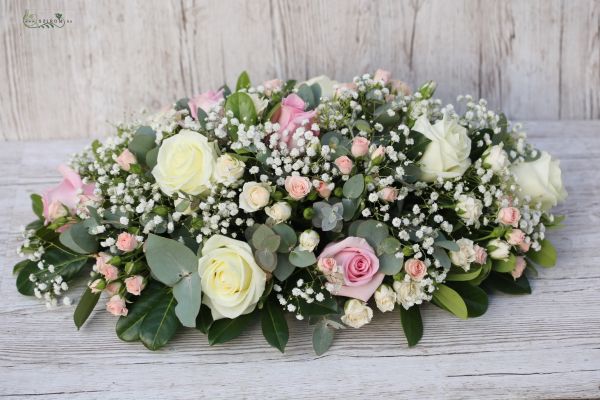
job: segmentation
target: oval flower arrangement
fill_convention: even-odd
[[[179,100],[172,106],[135,124],[119,126],[115,135],[94,143],[59,169],[65,179],[57,186],[31,196],[37,220],[27,226],[19,253],[26,258],[14,267],[19,292],[43,299],[49,307],[71,303],[66,290],[79,275],[90,276],[74,313],[75,325],[81,327],[105,292],[106,309],[118,318],[115,332],[123,341],[140,341],[152,351],[164,346],[182,326],[205,332],[211,345],[231,340],[258,319],[267,342],[283,352],[289,337],[286,313],[313,326],[313,346],[318,355],[330,348],[336,329],[362,327],[374,318],[374,311],[387,312],[398,310],[409,347],[416,344],[424,334],[419,306],[428,301],[462,319],[480,316],[487,310],[489,292],[531,293],[527,275],[537,274],[536,266],[553,267],[557,255],[545,232],[561,222],[549,210],[566,197],[558,161],[528,144],[521,127],[488,109],[485,101],[459,96],[462,113],[432,97],[436,85],[429,81],[413,93],[404,82],[392,79],[389,72],[380,70],[341,84],[322,76],[303,82],[272,80],[253,87],[246,72],[241,74],[233,92],[228,87]]]

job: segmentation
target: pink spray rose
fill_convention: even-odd
[[[114,281],[107,284],[105,290],[109,297],[111,297],[117,294],[118,294],[121,289],[122,285],[122,282],[118,281]]]
[[[223,93],[223,89],[217,91],[208,91],[197,95],[191,98],[188,103],[192,118],[198,119],[197,113],[197,109],[200,108],[207,113],[215,106],[224,98]]]
[[[144,288],[145,286],[145,278],[139,275],[135,275],[128,278],[124,281],[125,283],[127,292],[134,295],[138,296]]]
[[[351,82],[347,83],[342,83],[338,85],[335,91],[335,95],[337,96],[341,94],[346,91],[355,91],[357,90],[357,86],[354,82]]]
[[[378,194],[379,198],[384,201],[388,202],[392,202],[396,200],[398,196],[398,189],[391,187],[385,187],[379,191]]]
[[[359,136],[358,136],[353,139],[353,140],[351,148],[351,152],[354,157],[360,157],[364,156],[368,154],[370,142],[369,140],[363,137]]]
[[[91,293],[96,294],[102,292],[102,291],[105,287],[105,281],[102,279],[97,279],[92,282],[88,286],[91,292]]]
[[[518,208],[514,207],[504,207],[499,210],[498,215],[498,221],[503,224],[512,226],[517,227],[521,216]]]
[[[390,84],[392,91],[392,92],[405,96],[409,96],[412,92],[410,88],[405,82],[398,80],[390,80]]]
[[[43,209],[43,213],[46,223],[50,223],[59,216],[64,216],[64,212],[59,205],[64,205],[72,214],[84,196],[89,199],[94,197],[95,184],[84,184],[78,173],[74,171],[66,165],[60,165],[58,169],[64,178],[61,183],[55,187],[45,190],[42,195]]]
[[[300,200],[310,193],[311,188],[311,184],[309,179],[305,177],[297,176],[288,176],[285,180],[285,188],[288,193],[292,199],[296,200]]]
[[[525,238],[525,234],[522,230],[518,229],[512,229],[508,235],[507,238],[507,242],[512,245],[519,245],[524,242]]]
[[[367,301],[379,286],[383,280],[384,274],[378,272],[379,268],[379,261],[375,253],[372,248],[365,239],[354,237],[348,237],[340,242],[328,244],[319,256],[317,265],[322,269],[330,264],[339,267],[343,276],[343,282],[339,288],[336,287],[333,294],[348,297],[355,298],[363,301]],[[334,263],[329,259],[333,259]]]
[[[262,86],[264,87],[264,94],[268,96],[270,96],[273,92],[281,90],[283,86],[284,82],[280,79],[274,79],[263,82]]]
[[[404,269],[407,274],[413,279],[419,281],[425,276],[427,272],[427,268],[424,262],[420,260],[415,258],[411,258],[404,263]]]
[[[313,182],[313,184],[316,182],[315,188],[317,191],[320,197],[325,198],[329,198],[331,194],[332,191],[328,184],[327,184],[323,181],[320,180]]]
[[[126,306],[124,298],[118,295],[113,295],[109,300],[106,305],[107,311],[116,316],[125,316],[128,314],[128,310]]]
[[[529,251],[530,247],[530,243],[525,241],[524,241],[519,244],[519,248],[523,253],[527,253]]]
[[[373,79],[373,80],[377,81],[381,81],[385,84],[390,80],[391,76],[391,72],[386,70],[380,69],[378,69],[375,73]]]
[[[334,162],[337,167],[342,174],[346,175],[350,174],[351,171],[353,166],[353,162],[352,161],[349,157],[345,156],[342,156],[337,158]]]
[[[475,255],[475,263],[482,265],[486,263],[487,259],[487,253],[486,249],[478,245],[474,245]]]
[[[96,268],[97,272],[104,276],[107,281],[112,281],[118,278],[119,271],[118,268],[108,262],[111,258],[111,256],[105,253],[99,253],[96,257]]]
[[[511,274],[515,280],[521,277],[527,265],[524,257],[520,256],[516,256],[516,262],[514,270],[511,273]]]
[[[116,245],[118,249],[124,252],[128,252],[133,251],[137,247],[138,243],[137,239],[134,235],[127,232],[123,232],[118,235]]]
[[[271,121],[279,124],[280,143],[284,143],[291,149],[298,147],[296,138],[293,138],[297,128],[302,127],[304,122],[309,129],[316,114],[316,110],[308,111],[304,111],[306,104],[297,94],[291,94],[282,100],[281,107],[273,116]]]
[[[380,146],[376,148],[371,155],[371,160],[376,161],[381,161],[385,155],[385,148],[382,146]]]
[[[137,163],[137,161],[136,156],[127,149],[126,149],[122,151],[122,152],[116,159],[117,164],[125,171],[129,171],[131,165]]]

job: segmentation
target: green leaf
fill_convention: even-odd
[[[305,316],[320,316],[333,314],[337,314],[340,312],[339,307],[337,302],[334,298],[330,297],[326,297],[323,301],[319,302],[306,303],[304,300],[299,303],[299,313]]]
[[[343,219],[347,222],[352,220],[358,209],[360,204],[360,199],[354,199],[342,198],[341,201],[342,201],[343,209]]]
[[[273,275],[280,281],[285,281],[293,273],[295,269],[294,265],[290,263],[289,258],[283,255],[278,257],[277,258],[277,264],[276,268],[273,272]]]
[[[485,291],[478,287],[465,282],[449,282],[448,286],[455,290],[460,295],[467,307],[468,313],[468,317],[477,317],[482,315],[487,311],[488,305],[488,297]]]
[[[372,220],[367,220],[362,223],[358,228],[356,234],[359,237],[363,238],[376,250],[381,242],[382,243],[389,235],[389,231],[388,226],[384,223],[380,221]]]
[[[549,240],[545,239],[540,242],[542,248],[538,251],[530,250],[527,254],[527,258],[533,262],[543,267],[553,267],[556,263],[557,253],[555,248]]]
[[[155,147],[150,150],[146,153],[145,160],[147,166],[151,169],[153,169],[157,164],[157,160],[159,151],[159,147]]]
[[[361,173],[353,176],[349,179],[345,183],[343,187],[343,195],[347,198],[354,199],[360,197],[365,188],[364,177]]]
[[[180,323],[175,313],[176,300],[171,293],[162,297],[146,315],[141,324],[139,331],[139,336],[144,346],[151,350],[156,350],[167,344],[169,340],[173,337],[180,325]]]
[[[464,301],[460,295],[453,289],[448,286],[443,284],[439,284],[437,290],[433,294],[432,302],[437,305],[446,310],[452,313],[458,317],[462,319],[468,319],[468,310],[466,305]]]
[[[315,325],[313,329],[313,333],[312,338],[313,348],[316,354],[320,356],[326,352],[331,346],[333,342],[335,332],[333,328],[327,325],[327,320],[322,320]]]
[[[460,247],[453,241],[445,240],[435,241],[434,246],[435,246],[447,249],[447,250],[456,252],[460,251]]]
[[[271,252],[274,252],[278,250],[281,240],[279,236],[274,233],[272,229],[265,225],[261,223],[254,232],[252,236],[252,244],[255,249],[263,250],[267,250]]]
[[[254,312],[248,314],[242,315],[234,319],[225,318],[214,321],[208,332],[208,341],[211,346],[217,344],[225,343],[238,337],[243,331],[254,319]]]
[[[40,220],[44,220],[43,211],[43,204],[42,197],[39,195],[34,193],[30,196],[32,204],[32,209],[34,213]]]
[[[446,277],[446,281],[470,281],[476,278],[480,275],[481,271],[481,267],[472,268],[468,271],[465,271],[461,268],[457,268],[453,267]]]
[[[510,294],[531,294],[531,289],[530,284],[525,274],[524,274],[519,278],[515,280],[511,274],[492,271],[488,278],[483,282],[488,286],[499,291]]]
[[[18,292],[24,295],[29,296],[33,296],[34,294],[35,283],[31,282],[29,279],[30,275],[32,274],[36,275],[36,272],[40,271],[34,263],[32,263],[24,266],[20,271],[17,277],[16,281],[16,285]]]
[[[379,257],[379,271],[387,275],[394,275],[400,272],[402,268],[403,264],[403,258],[398,258],[393,254],[384,254]]]
[[[307,84],[303,84],[298,88],[297,95],[307,104],[306,109],[311,110],[315,108],[319,102],[319,98],[315,99],[314,93],[310,86],[306,85]]]
[[[197,329],[204,334],[207,334],[213,322],[211,311],[209,307],[203,304],[200,309],[200,311],[196,319],[196,329]]]
[[[392,236],[388,236],[379,243],[377,250],[378,254],[386,254],[391,255],[396,253],[401,250],[401,244],[399,240]]]
[[[289,332],[287,322],[281,307],[275,300],[265,301],[262,311],[261,318],[262,331],[263,335],[269,344],[283,353],[289,338]]]
[[[480,274],[475,278],[469,281],[470,284],[478,286],[488,277],[492,268],[492,261],[490,257],[488,257],[485,264],[481,266]]]
[[[129,142],[128,148],[136,157],[139,162],[144,162],[146,159],[146,154],[152,149],[156,146],[156,133],[150,126],[146,126],[139,127],[130,143]],[[187,102],[186,105],[187,108]]]
[[[302,268],[310,266],[316,264],[317,260],[313,252],[302,250],[293,250],[289,255],[289,260],[292,265]]]
[[[249,89],[251,86],[251,82],[248,73],[244,70],[239,76],[236,85],[236,92],[241,90],[242,89]]]
[[[17,274],[27,266],[31,264],[33,264],[35,267],[35,263],[34,262],[29,260],[30,259],[25,259],[21,261],[14,265],[13,270],[13,274],[15,275]]]
[[[187,327],[196,327],[196,318],[200,310],[201,300],[201,288],[200,277],[198,273],[194,272],[184,277],[173,286],[173,295],[177,301],[177,305],[175,308],[175,313],[182,324]]]
[[[408,343],[409,347],[415,346],[421,339],[423,335],[423,325],[420,311],[419,306],[415,305],[408,309],[408,310],[401,306],[400,309],[400,314],[402,327]]]
[[[183,244],[177,241],[152,234],[150,234],[146,243],[146,258],[153,275],[160,281],[169,286],[173,286],[184,277],[197,272],[198,264],[198,259],[194,253]]]
[[[447,253],[444,249],[437,247],[434,246],[434,250],[433,254],[434,258],[438,260],[442,266],[446,269],[450,269],[451,267],[451,261]]]
[[[493,263],[493,268],[495,271],[502,272],[511,272],[514,270],[516,263],[516,257],[514,254],[510,254],[508,259],[504,260],[494,260]]]
[[[263,249],[261,250],[255,250],[254,257],[259,266],[264,270],[269,272],[273,272],[276,269],[278,257],[276,253],[271,251],[267,249]]]
[[[132,305],[128,307],[129,309],[127,316],[121,316],[118,320],[116,326],[116,331],[117,335],[121,340],[129,342],[140,340],[140,330],[143,320],[150,311],[154,309],[157,304],[164,300],[165,297],[169,296],[166,291],[166,287],[156,281],[151,281]]]
[[[231,111],[233,114],[239,121],[247,126],[256,124],[257,120],[257,115],[254,104],[251,97],[247,93],[241,92],[237,92],[230,95],[227,99],[225,105],[225,111]],[[234,131],[237,131],[237,128],[233,128]]]
[[[74,312],[74,322],[78,331],[88,318],[91,313],[96,305],[100,297],[101,292],[96,293],[92,293],[90,289],[87,288],[80,299]]]
[[[280,223],[273,226],[272,229],[279,235],[280,239],[280,243],[277,251],[281,253],[288,253],[293,249],[297,242],[297,238],[296,233],[293,228],[286,224]]]
[[[353,127],[359,131],[363,132],[368,133],[372,132],[372,129],[370,125],[367,121],[362,119],[359,119],[354,122]]]
[[[73,225],[59,235],[59,239],[62,244],[69,249],[80,254],[88,254],[95,253],[98,249],[98,243],[97,238],[89,234],[88,229],[85,225],[84,220]]]

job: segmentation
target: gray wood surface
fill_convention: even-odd
[[[600,169],[600,122],[526,122],[533,143],[560,158],[569,199],[558,211],[567,215],[564,229],[551,232],[550,236],[558,250],[558,266],[542,270],[539,278],[532,280],[534,294],[527,296],[493,295],[487,315],[463,322],[431,305],[424,309],[425,337],[416,348],[407,348],[397,313],[377,314],[371,324],[359,330],[348,329],[339,333],[330,351],[319,358],[313,354],[309,329],[306,324],[291,319],[291,337],[286,354],[282,355],[267,345],[257,326],[229,344],[209,348],[204,336],[193,330],[182,331],[164,350],[153,353],[136,344],[120,342],[113,331],[116,318],[103,311],[100,304],[90,321],[77,333],[73,323],[71,306],[49,311],[40,302],[17,294],[11,268],[18,259],[15,253],[19,227],[30,220],[29,194],[55,183],[58,178],[55,166],[88,142],[83,140],[20,142],[7,142],[0,146],[0,317],[0,398],[120,399],[135,398],[146,399],[315,398],[455,398],[491,399],[504,398],[600,398],[600,182],[597,177]]]
[[[343,81],[380,67],[415,86],[431,78],[439,82],[438,94],[446,101],[454,101],[457,95],[468,93],[486,98],[493,107],[504,110],[511,119],[600,119],[600,0],[309,0],[209,0],[168,2],[159,0],[104,1],[29,0],[0,0],[0,139],[78,138],[104,132],[109,126],[143,107],[155,109],[184,96],[219,86],[226,81],[233,85],[240,71],[246,69],[255,82],[275,77],[303,79],[324,73]],[[26,9],[37,11],[39,18],[59,12],[73,21],[60,29],[29,29],[21,22]]]

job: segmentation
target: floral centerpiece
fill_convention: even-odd
[[[460,111],[433,98],[435,84],[429,81],[413,93],[405,83],[392,79],[389,72],[381,70],[341,84],[322,76],[305,82],[272,80],[253,87],[246,73],[242,73],[233,92],[227,86],[186,99],[138,122],[118,127],[116,135],[94,142],[60,169],[64,179],[58,186],[30,196],[38,219],[27,226],[19,253],[26,258],[14,267],[19,292],[43,299],[49,307],[72,302],[66,291],[80,276],[87,276],[87,287],[75,307],[74,322],[79,329],[105,293],[106,310],[117,317],[116,333],[123,341],[140,341],[152,351],[164,346],[182,326],[205,332],[211,345],[231,340],[258,319],[267,342],[283,352],[289,337],[287,313],[314,326],[313,347],[319,355],[328,349],[338,328],[365,326],[380,312],[398,311],[409,346],[417,344],[424,331],[419,306],[428,301],[462,319],[483,315],[488,307],[488,293],[495,290],[516,294],[531,293],[528,277],[556,263],[556,250],[546,238],[546,231],[561,221],[549,210],[566,197],[558,161],[529,145],[521,127],[488,109],[485,101],[459,96]]]

